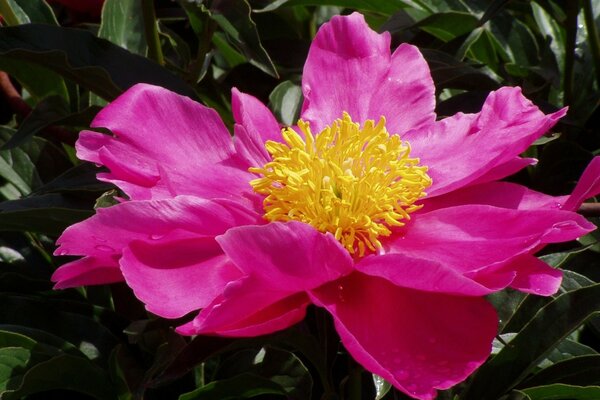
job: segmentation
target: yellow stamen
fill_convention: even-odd
[[[423,206],[414,203],[426,196],[424,190],[432,184],[426,166],[419,166],[419,158],[410,158],[410,146],[398,136],[387,132],[383,116],[376,125],[373,120],[367,120],[362,128],[345,112],[342,119],[338,119],[315,136],[311,131],[309,124],[301,120],[297,124],[304,139],[292,128],[282,129],[283,143],[268,141],[265,145],[272,158],[266,165],[248,170],[263,176],[250,182],[255,192],[266,196],[263,203],[266,219],[270,221],[286,221],[295,220],[310,224],[320,231],[332,233],[352,255],[363,256],[368,250],[373,252],[382,247],[379,237],[389,236],[394,228],[405,225],[402,220],[410,220],[410,214]]]

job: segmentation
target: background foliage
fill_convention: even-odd
[[[392,33],[394,47],[405,41],[419,46],[429,63],[437,89],[437,114],[443,116],[479,110],[488,92],[504,85],[521,85],[526,96],[548,113],[568,104],[569,113],[550,134],[531,147],[526,155],[539,158],[540,163],[510,178],[537,190],[555,195],[569,192],[592,156],[600,153],[600,3],[593,0],[387,0],[278,0],[274,1],[226,0],[106,0],[100,19],[57,5],[51,7],[43,0],[0,0],[0,71],[2,94],[0,101],[0,364],[0,399],[206,399],[270,398],[311,399],[405,399],[379,377],[369,375],[344,352],[327,316],[314,308],[303,323],[271,336],[239,340],[210,337],[183,338],[172,331],[179,321],[166,321],[148,314],[124,284],[53,291],[49,276],[66,258],[52,256],[55,239],[66,226],[92,215],[94,208],[111,205],[116,190],[95,180],[96,167],[76,160],[73,147],[79,130],[86,127],[100,108],[136,82],[155,83],[214,107],[231,126],[230,90],[233,86],[258,97],[270,106],[282,123],[291,125],[297,118],[302,100],[300,76],[310,42],[319,26],[334,15],[360,10],[374,29]],[[494,355],[467,382],[440,394],[439,399],[600,399],[600,234],[594,233],[573,243],[548,248],[540,256],[551,265],[566,270],[562,288],[556,296],[547,299],[507,290],[490,297],[501,316],[501,333],[494,345]],[[593,207],[584,210],[596,224],[598,214]]]

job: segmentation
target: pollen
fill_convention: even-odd
[[[294,128],[282,129],[283,142],[266,141],[265,147],[272,159],[263,166],[248,169],[262,177],[250,181],[255,192],[265,196],[263,203],[265,219],[269,221],[300,221],[311,225],[321,232],[330,232],[352,255],[361,257],[370,252],[375,252],[382,247],[381,238],[391,235],[393,229],[403,226],[410,218],[410,214],[423,206],[417,202],[426,196],[425,189],[433,183],[427,173],[427,167],[419,165],[420,159],[410,157],[410,145],[395,134],[388,133],[385,126],[385,118],[381,117],[377,124],[372,120],[367,120],[362,127],[346,113],[340,118],[314,136],[309,124],[301,119],[298,123],[299,134]]]

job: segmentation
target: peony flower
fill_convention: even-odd
[[[85,256],[60,267],[53,276],[57,288],[125,281],[150,312],[173,319],[201,309],[193,320],[177,329],[183,335],[256,336],[283,329],[303,319],[307,305],[313,304],[330,312],[345,348],[362,365],[414,398],[433,399],[437,389],[446,389],[463,380],[488,358],[498,322],[496,312],[483,296],[507,287],[547,296],[557,292],[562,274],[532,255],[546,244],[573,240],[596,228],[575,211],[583,200],[600,192],[600,158],[594,159],[571,196],[551,197],[512,183],[497,181],[536,161],[518,156],[567,112],[563,109],[547,116],[522,96],[520,88],[506,87],[491,93],[478,114],[458,114],[436,122],[434,88],[427,64],[416,48],[404,43],[390,55],[390,35],[372,32],[358,13],[336,17],[321,27],[313,42],[305,65],[302,86],[305,100],[299,125],[281,130],[271,112],[256,99],[234,89],[232,103],[235,123],[233,139],[215,111],[164,89],[144,84],[134,86],[100,112],[91,125],[110,129],[114,136],[84,130],[77,143],[77,157],[109,168],[97,178],[117,185],[129,198],[116,206],[96,210],[96,215],[67,229],[59,239],[56,254]]]

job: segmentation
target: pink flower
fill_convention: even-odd
[[[346,350],[362,365],[415,398],[433,399],[436,389],[447,389],[465,378],[487,359],[497,328],[497,314],[483,296],[507,287],[546,296],[557,292],[562,275],[532,255],[545,244],[573,240],[596,228],[574,211],[584,200],[600,192],[600,158],[594,159],[571,196],[551,197],[512,183],[497,181],[536,161],[518,156],[566,113],[565,109],[547,116],[523,96],[519,88],[506,87],[490,94],[479,114],[459,114],[436,122],[434,88],[426,62],[416,48],[405,43],[390,55],[390,35],[371,31],[360,14],[334,18],[320,29],[310,49],[303,76],[304,103],[301,123],[282,132],[271,112],[256,99],[233,89],[233,112],[236,123],[234,141],[216,112],[164,89],[142,84],[135,86],[99,113],[92,126],[110,128],[114,137],[84,130],[76,146],[79,158],[106,166],[111,172],[99,174],[101,180],[115,183],[130,199],[112,207],[98,210],[96,215],[64,231],[56,253],[85,256],[58,269],[53,277],[57,288],[126,281],[149,311],[170,319],[201,309],[193,321],[177,329],[184,335],[256,336],[285,328],[301,320],[309,303],[329,310]]]

